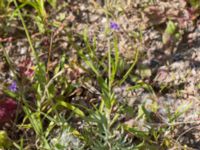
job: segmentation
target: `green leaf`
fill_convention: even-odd
[[[169,34],[169,35],[173,35],[176,31],[177,27],[174,22],[170,21],[167,22],[167,28],[166,26],[165,32]]]
[[[170,21],[168,21],[167,26],[164,33],[163,32],[162,38],[163,44],[167,44],[173,42],[171,41],[175,42],[179,41],[182,35],[181,34],[178,29],[176,24],[174,22]]]
[[[0,148],[2,149],[6,148],[7,150],[11,145],[11,141],[8,136],[6,132],[2,130],[0,130]]]
[[[174,114],[169,120],[169,122],[173,122],[174,121],[184,113],[189,110],[189,109],[192,105],[192,102],[188,103],[190,104],[186,103],[185,103],[179,106],[176,110]]]
[[[140,76],[144,79],[145,78],[149,78],[152,74],[150,67],[146,66],[148,65],[142,64],[140,64],[138,65],[139,71]]]
[[[1,0],[0,3],[0,12],[5,9],[5,5],[4,0]]]
[[[16,98],[17,100],[18,95],[15,93],[8,90],[3,90],[5,94],[12,98]]]
[[[37,67],[36,65],[35,76],[36,80],[42,85],[44,86],[46,83],[46,71],[45,64],[43,63],[38,63]]]
[[[177,41],[181,38],[181,34],[179,32],[175,34],[175,38]]]
[[[57,4],[57,0],[48,0],[48,3],[55,9]]]
[[[189,4],[190,3],[192,7],[196,9],[200,7],[200,1],[198,0],[189,0]]]
[[[40,16],[36,16],[35,19],[35,21],[39,30],[40,33],[45,33],[45,28],[42,18]]]
[[[87,65],[88,66],[89,66],[96,75],[97,77],[101,75],[100,74],[97,67],[90,58],[88,58],[84,55],[82,51],[79,51],[79,56],[84,60]]]
[[[114,40],[114,46],[115,54],[114,61],[113,59],[111,63],[112,67],[112,72],[111,79],[110,79],[112,84],[113,80],[114,81],[116,73],[117,73],[119,62],[119,54],[118,41],[116,37]]]
[[[138,60],[139,53],[139,49],[137,48],[134,50],[136,51],[135,54],[134,59],[132,64],[128,70],[122,78],[119,83],[121,85],[128,77],[135,66]]]
[[[85,115],[83,111],[82,111],[78,108],[71,104],[64,101],[59,101],[58,104],[59,105],[64,107],[72,111],[76,114],[80,116],[81,117],[85,117]]]
[[[140,138],[147,138],[148,136],[148,132],[146,131],[141,131],[136,128],[127,126],[128,125],[123,125],[123,128],[127,131],[131,133],[137,137]]]

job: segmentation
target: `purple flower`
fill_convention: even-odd
[[[15,81],[14,80],[10,86],[9,85],[9,90],[13,92],[16,92],[17,90],[17,85]]]
[[[119,30],[120,28],[118,24],[114,22],[110,22],[110,28],[114,30]]]

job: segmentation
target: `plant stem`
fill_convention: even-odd
[[[17,10],[22,23],[24,29],[29,43],[31,49],[34,57],[35,57],[37,63],[39,63],[39,58],[33,46],[30,35],[29,34],[29,33],[24,20],[22,16],[21,12],[18,8]],[[17,0],[14,0],[14,3],[17,8],[19,7],[16,1]]]

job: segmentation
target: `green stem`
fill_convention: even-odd
[[[30,35],[29,34],[29,33],[24,20],[22,16],[21,12],[18,8],[17,10],[22,23],[24,29],[29,43],[31,49],[34,57],[35,57],[37,63],[39,63],[39,58],[33,46]],[[17,0],[14,0],[14,3],[17,8],[19,7],[16,1]]]

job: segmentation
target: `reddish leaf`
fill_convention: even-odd
[[[14,100],[10,98],[6,98],[2,100],[0,100],[0,124],[3,124],[13,119],[14,115],[15,115],[17,107],[17,102]]]

